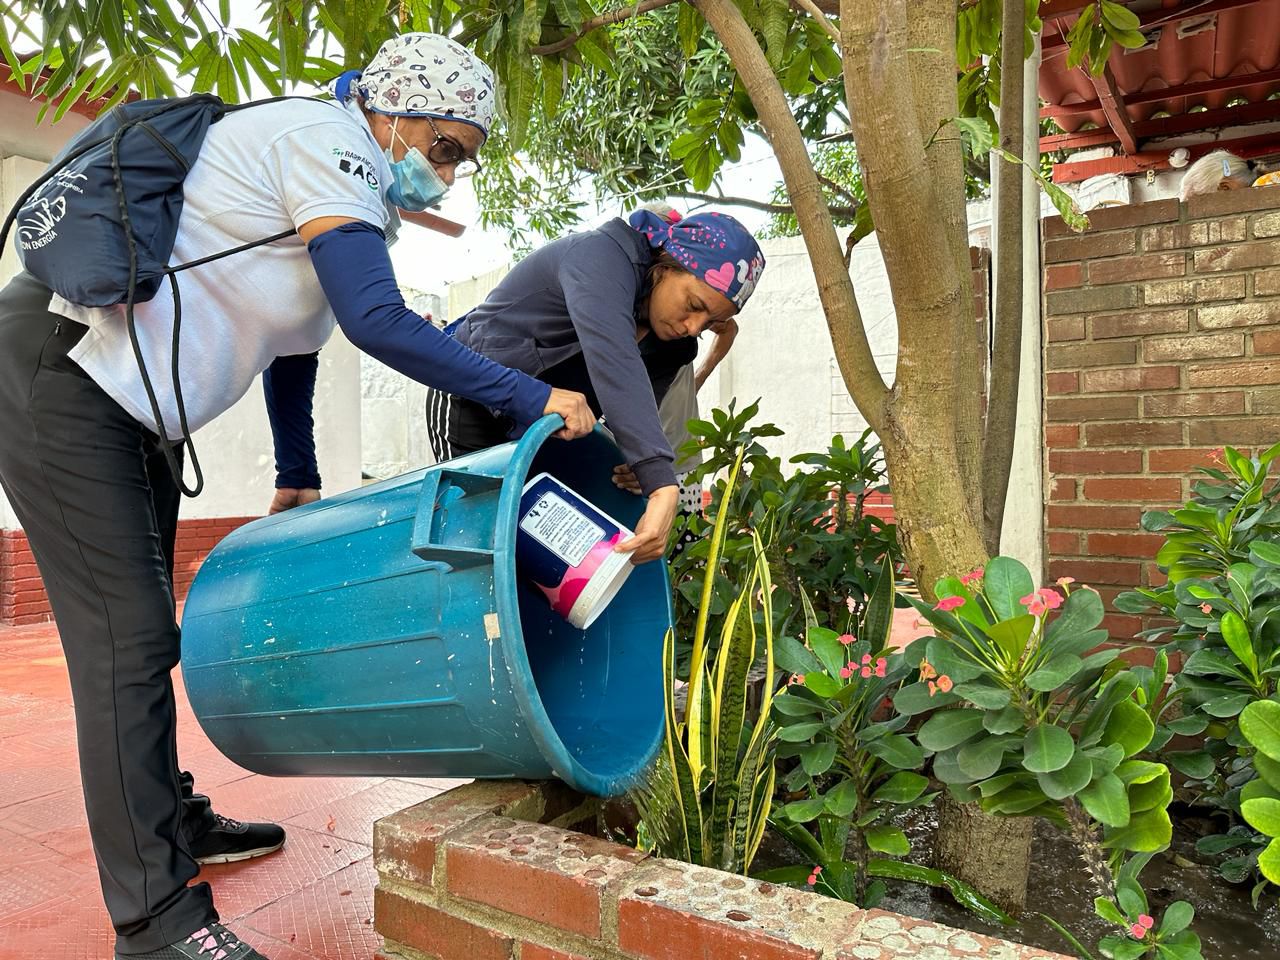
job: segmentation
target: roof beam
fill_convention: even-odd
[[[1125,154],[1133,154],[1137,152],[1137,139],[1132,121],[1127,112],[1124,100],[1118,90],[1110,65],[1106,64],[1101,76],[1095,76],[1090,72],[1089,77],[1098,94],[1102,110],[1112,130],[1116,135]]]
[[[1201,95],[1280,81],[1280,69],[1242,74],[1172,87],[1168,87],[1128,93],[1123,97],[1128,106]],[[1063,117],[1102,110],[1102,103],[1099,99],[1077,103],[1044,106],[1040,111],[1040,117]]]
[[[1169,159],[1170,149],[1135,154],[1130,156],[1103,158],[1081,161],[1068,160],[1054,165],[1052,178],[1055,183],[1079,182],[1099,175],[1110,174],[1132,175],[1151,170],[1166,170],[1172,168]],[[1246,160],[1253,157],[1280,153],[1280,137],[1273,133],[1227,140],[1211,141],[1188,146],[1192,161],[1214,150],[1227,149]]]
[[[1169,136],[1217,128],[1263,122],[1280,121],[1280,100],[1268,100],[1231,107],[1185,114],[1133,123],[1132,128],[1138,140],[1161,136]],[[1066,149],[1078,149],[1120,142],[1119,134],[1109,129],[1047,136],[1040,139],[1041,153]],[[1280,143],[1280,133],[1273,135],[1273,139]]]
[[[1138,13],[1140,23],[1139,30],[1145,30],[1157,25],[1171,25],[1189,18],[1206,16],[1215,13],[1252,6],[1262,2],[1258,0],[1183,0],[1178,7],[1163,7]],[[1054,49],[1067,46],[1067,42],[1060,29],[1054,31],[1054,36],[1049,36],[1047,21],[1052,17],[1062,18],[1077,12],[1092,4],[1078,0],[1051,0],[1041,6],[1041,18],[1047,22],[1042,48],[1046,53]],[[1045,12],[1048,7],[1056,8],[1051,12]]]

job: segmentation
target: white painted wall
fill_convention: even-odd
[[[207,490],[196,500],[184,500],[180,514],[184,519],[235,516],[256,516],[265,513],[274,491],[274,455],[259,379],[244,398],[218,420],[196,433],[193,440],[205,473]],[[322,352],[315,404],[317,453],[326,496],[352,488],[361,484],[361,398],[359,353],[338,331]],[[0,89],[0,209],[6,214],[20,193],[41,172],[62,143],[89,122],[83,117],[70,113],[58,126],[36,125],[37,106],[20,96]],[[7,283],[17,268],[16,256],[7,248],[0,260],[0,284]],[[0,495],[0,529],[16,529],[20,527],[7,502]]]

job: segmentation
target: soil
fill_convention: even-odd
[[[1033,912],[1039,910],[1049,914],[1091,951],[1102,936],[1118,930],[1095,916],[1092,905],[1096,892],[1072,841],[1048,823],[1040,820],[1035,829],[1028,911],[1019,923],[1011,927],[987,924],[955,903],[945,892],[936,893],[926,886],[890,881],[888,893],[879,907],[907,915],[1072,955],[1076,953],[1048,923]],[[1233,885],[1218,876],[1211,865],[1196,863],[1195,838],[1205,831],[1194,815],[1178,819],[1172,848],[1154,859],[1141,876],[1157,918],[1169,902],[1181,899],[1191,902],[1197,913],[1192,928],[1201,936],[1205,960],[1259,960],[1280,953],[1280,905],[1271,888],[1255,911],[1250,900],[1251,884]],[[922,808],[901,824],[913,842],[910,860],[928,865],[936,819],[932,808]],[[790,844],[769,832],[753,865],[753,871],[801,862]]]

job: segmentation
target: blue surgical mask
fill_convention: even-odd
[[[405,157],[394,162],[391,147],[385,148],[384,153],[390,166],[393,178],[387,192],[388,201],[399,208],[409,211],[422,211],[440,202],[447,193],[449,188],[426,157],[417,148],[406,145]],[[393,120],[392,131],[393,137],[405,143],[398,133]]]

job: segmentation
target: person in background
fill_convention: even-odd
[[[581,391],[616,438],[626,462],[615,471],[614,484],[647,497],[647,506],[632,537],[615,547],[640,563],[662,557],[680,501],[672,451],[656,409],[679,371],[694,361],[700,333],[725,331],[753,293],[766,263],[755,239],[735,218],[714,212],[701,213],[673,222],[653,212],[642,210],[548,244],[518,263],[481,304],[446,328],[457,340],[484,355],[555,386]],[[427,428],[437,460],[506,442],[519,427],[499,411],[438,389],[427,391]]]
[[[1184,202],[1194,196],[1216,192],[1246,188],[1252,186],[1280,185],[1280,175],[1276,172],[1264,172],[1255,164],[1249,162],[1224,149],[1220,149],[1207,154],[1189,167],[1180,184],[1179,197]]]
[[[281,849],[285,831],[271,823],[243,823],[218,815],[179,766],[173,672],[181,654],[172,577],[179,496],[127,333],[123,307],[89,308],[65,301],[25,272],[0,291],[0,483],[29,539],[52,606],[70,674],[85,805],[104,899],[116,933],[115,956],[156,960],[263,960],[220,921],[208,883],[191,884],[202,864],[248,859]],[[386,248],[398,218],[391,206],[418,212],[438,202],[455,178],[474,168],[494,115],[493,73],[463,47],[442,36],[413,32],[387,41],[363,72],[345,73],[336,86],[337,102],[293,98],[233,112],[212,126],[186,181],[172,262],[188,262],[293,229],[285,239],[184,272],[180,382],[193,432],[230,408],[262,373],[275,445],[277,475],[272,512],[310,503],[321,495],[311,417],[319,351],[338,325],[357,347],[415,380],[463,395],[525,425],[550,412],[563,416],[565,438],[587,434],[596,420],[583,398],[477,355],[406,308]],[[162,295],[136,307],[138,338],[168,425],[177,425],[176,394],[170,374],[173,300]]]

